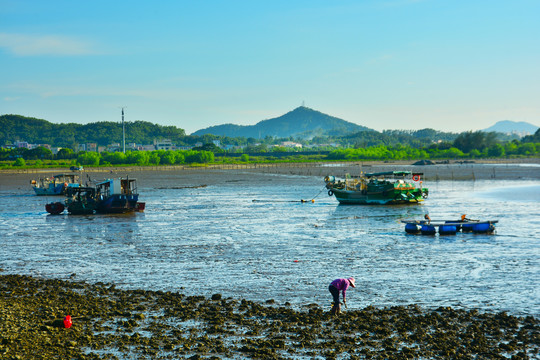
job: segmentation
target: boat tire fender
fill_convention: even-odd
[[[332,196],[334,194],[332,190],[329,190],[328,193],[329,196]]]

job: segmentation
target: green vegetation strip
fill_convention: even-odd
[[[187,296],[180,293],[137,290],[121,290],[110,284],[40,279],[16,275],[1,275],[0,280],[0,359],[175,359],[179,358],[202,359],[242,358],[275,359],[347,358],[352,359],[508,359],[538,358],[540,343],[538,319],[532,316],[518,317],[502,313],[487,313],[476,310],[459,310],[448,307],[429,310],[414,305],[385,308],[370,307],[360,310],[349,310],[336,317],[330,316],[329,311],[313,303],[295,311],[288,303],[278,305],[271,299],[262,304],[241,299],[223,298],[219,293],[207,298],[200,296]],[[73,316],[73,327],[64,329],[62,320],[67,315]]]

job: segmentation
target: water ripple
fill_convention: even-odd
[[[201,183],[201,179],[156,172],[141,188],[141,199],[146,202],[146,212],[126,215],[50,216],[45,213],[44,206],[50,199],[28,196],[19,184],[3,184],[0,205],[0,261],[4,273],[17,273],[48,277],[67,278],[74,273],[79,280],[113,282],[122,287],[180,291],[190,294],[237,296],[253,300],[273,299],[298,305],[315,302],[323,305],[331,301],[326,287],[333,278],[354,275],[359,286],[349,292],[349,307],[356,308],[372,305],[386,306],[416,303],[431,307],[445,306],[472,307],[538,315],[540,306],[540,225],[538,208],[514,193],[525,190],[529,198],[539,195],[538,184],[524,181],[511,183],[492,181],[461,182],[441,181],[429,185],[430,197],[424,204],[416,206],[341,206],[324,192],[312,203],[297,202],[321,191],[322,180],[318,178],[262,175],[251,181],[220,181],[216,176],[211,186],[195,189],[171,189],[184,181],[188,184]],[[422,218],[425,212],[438,219],[456,218],[464,213],[473,218],[499,219],[496,235],[459,234],[452,236],[412,236],[405,233],[400,219]]]

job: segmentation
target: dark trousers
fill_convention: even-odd
[[[334,305],[338,305],[340,303],[339,300],[339,290],[335,287],[333,285],[329,285],[329,290],[333,297]]]

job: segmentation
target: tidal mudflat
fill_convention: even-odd
[[[124,216],[48,216],[43,207],[50,199],[33,196],[28,182],[34,174],[0,174],[0,257],[1,263],[0,358],[66,358],[70,353],[75,358],[173,358],[260,358],[309,359],[390,358],[449,359],[538,358],[538,330],[540,266],[538,262],[540,230],[537,202],[540,173],[536,164],[435,166],[423,174],[431,195],[422,205],[382,207],[341,206],[324,192],[323,176],[354,171],[358,168],[291,166],[232,169],[133,171],[128,174],[138,179],[141,199],[147,203],[146,212]],[[466,213],[469,217],[498,218],[496,235],[408,236],[399,219],[424,217],[425,212],[436,218],[450,218]],[[348,308],[340,318],[329,317],[330,297],[326,286],[337,276],[356,276],[359,286],[349,292]],[[73,315],[73,326],[68,330],[57,326],[65,315]],[[127,175],[119,171],[111,173],[87,173],[92,178]],[[370,171],[389,170],[389,164],[369,165]],[[474,173],[476,178],[459,179],[455,174]],[[302,203],[300,199],[311,199],[315,202]],[[32,351],[31,343],[41,350]]]
[[[92,284],[15,275],[1,275],[0,282],[0,359],[242,359],[247,358],[270,359],[517,359],[539,358],[540,329],[538,321],[532,316],[518,317],[503,312],[491,313],[472,309],[463,311],[444,306],[430,311],[414,305],[383,308],[373,307],[349,311],[337,317],[330,315],[328,309],[310,303],[295,311],[288,303],[278,303],[271,299],[262,303],[236,298],[224,298],[218,293],[210,297],[190,296],[172,292],[118,289],[114,285],[102,283]],[[66,329],[62,320],[68,313],[73,317],[73,325]]]

